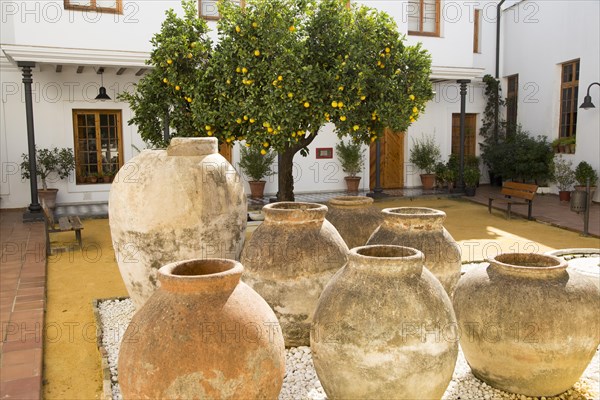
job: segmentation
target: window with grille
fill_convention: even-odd
[[[117,13],[120,14],[122,13],[122,0],[64,0],[64,5],[65,9],[80,10],[84,11],[91,10],[101,12]]]
[[[559,126],[559,137],[570,137],[576,135],[577,116],[578,106],[577,104],[580,62],[579,60],[575,60],[562,64],[561,73],[560,117]]]
[[[440,36],[440,0],[409,0],[407,7],[408,25],[408,35]]]
[[[76,167],[76,177],[78,183],[110,182],[114,175],[123,164],[121,110],[73,110]]]

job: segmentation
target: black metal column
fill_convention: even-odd
[[[378,198],[386,197],[389,195],[383,192],[383,188],[381,186],[381,138],[378,138],[375,143],[375,185],[372,192],[367,193],[367,197]]]
[[[31,203],[28,208],[28,212],[24,216],[24,220],[33,220],[38,219],[41,215],[41,206],[38,200],[37,171],[34,126],[32,92],[32,68],[35,67],[35,62],[18,62],[17,64],[22,70],[24,88],[26,112],[27,135],[28,143],[28,151],[30,179]]]
[[[463,191],[465,187],[464,180],[464,152],[465,130],[466,97],[467,91],[467,84],[470,83],[470,80],[462,79],[457,81],[460,85],[461,108],[460,117],[460,139],[459,162],[459,175],[457,189]]]

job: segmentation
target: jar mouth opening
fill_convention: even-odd
[[[445,217],[445,212],[438,210],[430,208],[424,207],[399,207],[397,208],[387,208],[383,210],[383,213],[399,216],[411,217],[415,216],[436,217]]]
[[[390,259],[396,259],[400,258],[407,259],[417,259],[423,257],[423,253],[416,249],[410,247],[391,245],[368,245],[354,248],[350,251],[355,255],[367,258]]]
[[[555,256],[529,253],[505,253],[489,259],[489,262],[506,268],[511,268],[515,269],[532,271],[537,270],[544,271],[565,269],[568,266],[566,262]]]
[[[371,197],[361,196],[338,196],[331,198],[328,202],[329,204],[334,205],[348,206],[357,205],[369,205],[373,203],[373,199]]]
[[[215,277],[236,274],[241,274],[243,268],[239,262],[233,260],[221,259],[192,259],[173,263],[166,265],[160,269],[160,273],[165,276],[172,278],[199,277]]]
[[[326,211],[327,209],[325,205],[315,203],[295,202],[279,202],[270,204],[264,206],[263,209],[269,210],[280,211]]]

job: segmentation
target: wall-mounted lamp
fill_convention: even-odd
[[[595,108],[595,105],[592,103],[590,93],[590,89],[593,85],[597,85],[600,86],[600,82],[593,82],[588,86],[586,95],[584,98],[584,102],[579,107],[586,110],[591,108]]]
[[[101,74],[101,86],[99,89],[99,93],[95,98],[95,100],[100,100],[102,101],[107,100],[111,100],[111,98],[107,95],[106,90],[106,89],[103,84],[103,75],[104,69],[105,68],[101,67],[97,70],[97,74]]]

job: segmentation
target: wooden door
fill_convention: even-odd
[[[230,164],[232,161],[232,147],[230,144],[226,143],[221,143],[219,146],[219,152]]]
[[[382,189],[395,189],[404,187],[404,132],[396,132],[386,129],[384,135],[381,139],[381,156],[380,165],[381,169],[380,178]],[[376,174],[376,146],[373,142],[370,147],[370,187],[372,190],[375,186]]]
[[[465,114],[465,145],[464,147],[466,156],[475,156],[476,148],[476,124],[477,114],[467,113],[469,114]],[[460,150],[460,113],[452,113],[452,154],[458,155]]]

